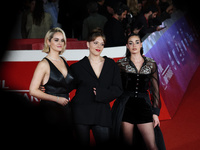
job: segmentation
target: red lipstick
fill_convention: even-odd
[[[102,51],[100,49],[96,49],[97,53],[98,52]]]

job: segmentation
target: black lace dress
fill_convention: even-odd
[[[158,75],[156,62],[153,59],[149,58],[143,56],[144,62],[138,73],[138,71],[133,63],[130,59],[125,57],[125,58],[119,60],[117,63],[120,69],[122,81],[123,89],[124,91],[120,98],[118,98],[115,102],[113,106],[113,117],[117,117],[115,121],[113,123],[117,124],[118,130],[120,127],[120,122],[124,121],[134,124],[153,122],[152,115],[155,114],[159,115],[160,109],[159,83],[159,79]]]
[[[159,87],[159,81],[156,62],[152,59],[146,57],[142,57],[144,58],[144,63],[138,73],[138,71],[132,61],[131,62],[128,58],[124,58],[118,61],[118,67],[119,65],[121,71],[121,75],[124,92],[124,94],[128,96],[129,97],[127,102],[126,103],[122,120],[133,124],[138,124],[143,123],[152,122],[152,113],[155,114],[159,115],[160,106]],[[151,99],[149,95],[149,94],[151,94]]]
[[[120,59],[117,63],[120,69],[121,76],[123,88],[124,92],[115,102],[112,108],[112,115],[113,122],[112,135],[115,139],[120,140],[120,129],[122,121],[128,122],[134,124],[138,124],[152,122],[153,120],[152,116],[155,114],[159,116],[161,106],[159,90],[159,77],[156,63],[153,59],[143,56],[144,62],[140,70],[138,71],[133,62],[128,58]],[[165,149],[164,141],[159,127],[158,126],[155,128],[156,136],[156,143],[158,140],[158,147],[163,147],[160,149]]]

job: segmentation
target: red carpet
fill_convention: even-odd
[[[200,149],[200,66],[199,66],[196,72],[191,80],[187,90],[179,107],[175,115],[171,120],[161,121],[161,130],[162,130],[167,150],[196,150]]]

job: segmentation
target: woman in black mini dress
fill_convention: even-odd
[[[121,75],[124,92],[120,98],[115,101],[113,108],[113,114],[114,123],[113,130],[118,137],[120,129],[122,132],[123,142],[124,140],[125,144],[131,146],[133,143],[133,132],[136,125],[141,134],[148,149],[157,150],[155,139],[154,128],[160,125],[159,118],[158,118],[161,106],[160,102],[159,89],[159,80],[156,62],[152,59],[146,57],[142,55],[143,52],[141,39],[137,34],[132,34],[128,37],[126,57],[122,59],[120,59],[117,63],[120,68]]]
[[[54,143],[59,141],[59,142],[63,141],[71,143],[72,137],[72,121],[70,104],[69,99],[69,93],[73,88],[72,84],[73,82],[73,77],[65,58],[60,56],[64,51],[66,47],[66,39],[65,34],[63,30],[59,28],[53,28],[48,31],[45,37],[44,46],[43,52],[47,53],[47,55],[43,60],[39,62],[35,70],[29,89],[30,95],[34,96],[41,99],[40,105],[41,111],[40,117],[42,118],[40,124],[42,132],[44,136],[43,140],[52,140]],[[40,86],[44,86],[45,92],[41,90]]]

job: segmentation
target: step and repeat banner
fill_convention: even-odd
[[[168,110],[170,116],[172,117],[175,113],[187,89],[187,87],[192,77],[199,65],[200,59],[200,48],[199,44],[200,42],[200,38],[195,26],[194,27],[192,23],[187,16],[183,16],[176,21],[156,42],[152,47],[146,54],[147,57],[151,57],[157,62],[160,79],[160,91],[163,99]],[[150,35],[150,38],[154,38],[156,35]]]
[[[200,40],[198,33],[195,27],[191,21],[184,15],[172,22],[171,20],[166,20],[165,25],[168,27],[162,31],[153,33],[149,35],[143,43],[144,47],[145,55],[152,58],[157,62],[160,79],[160,92],[162,105],[160,117],[161,120],[169,119],[173,117],[180,103],[190,81],[194,73],[199,65],[200,52],[200,48],[199,44]],[[29,43],[29,49],[26,49],[28,45],[24,46],[22,45],[28,43],[22,39],[20,40],[12,40],[13,44],[6,53],[1,63],[0,86],[4,90],[21,94],[29,100],[36,103],[40,101],[38,98],[29,95],[29,86],[35,69],[39,61],[43,59],[46,55],[46,53],[41,52],[42,45],[42,41],[36,41],[36,44]],[[87,43],[82,41],[77,49],[75,46],[78,41],[71,39],[69,42],[71,46],[74,45],[72,49],[67,48],[63,55],[67,60],[69,65],[73,64],[89,54],[89,50],[85,48]],[[125,56],[126,49],[125,45],[121,47],[104,48],[102,54],[114,59],[116,61],[121,58]],[[70,93],[71,99],[74,95],[74,91]],[[171,24],[167,24],[168,21]],[[16,49],[14,48],[16,43]],[[18,44],[21,42],[23,44]]]

